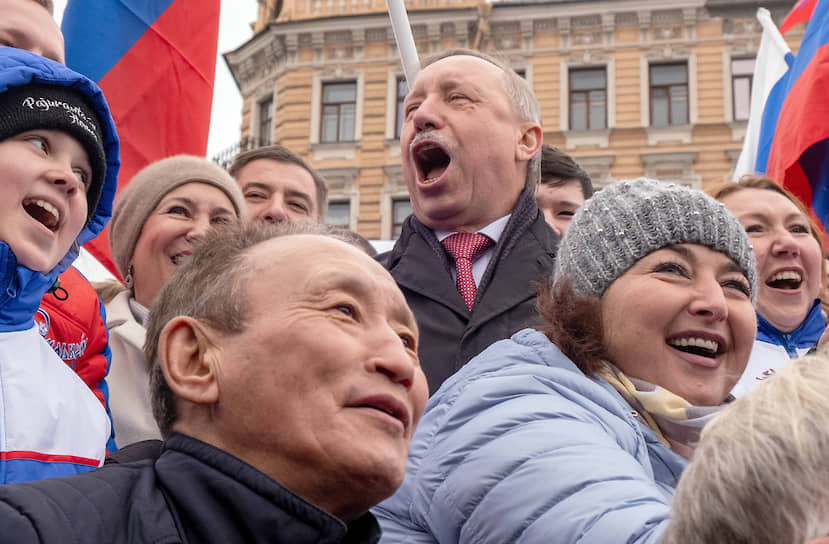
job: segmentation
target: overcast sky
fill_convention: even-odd
[[[246,41],[252,34],[250,23],[256,19],[257,5],[256,0],[222,0],[221,5],[217,63],[210,131],[208,143],[207,157],[209,158],[238,141],[242,102],[239,92],[221,55],[226,52],[234,49]],[[55,17],[59,23],[68,0],[55,0]]]

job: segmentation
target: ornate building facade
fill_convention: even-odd
[[[591,175],[598,188],[616,180],[644,175],[698,187],[731,177],[745,131],[754,59],[762,31],[755,17],[758,3],[739,0],[550,0],[498,1],[489,5],[472,0],[406,0],[406,4],[418,51],[422,57],[450,47],[477,47],[486,52],[497,53],[530,82],[541,104],[545,141],[568,151]],[[402,100],[407,89],[384,0],[260,0],[254,37],[224,57],[243,96],[242,147],[279,143],[300,154],[329,180],[329,222],[347,225],[369,239],[393,239],[410,208],[400,166],[399,132]],[[791,7],[792,0],[763,1],[778,23]],[[802,27],[786,38],[799,43]]]

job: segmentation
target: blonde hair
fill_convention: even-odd
[[[769,178],[749,174],[745,174],[736,182],[724,182],[710,187],[705,192],[717,200],[722,201],[725,197],[746,189],[768,190],[779,194],[791,201],[806,218],[808,222],[811,236],[817,241],[822,256],[826,256],[821,229],[809,214],[808,209],[798,197]],[[826,265],[825,259],[821,259],[821,286],[825,289],[827,288]]]
[[[727,407],[704,429],[692,462],[682,475],[673,500],[671,522],[663,540],[665,544],[701,544],[715,542],[765,544],[800,543],[829,534],[829,463],[825,460],[829,449],[829,427],[824,422],[829,409],[829,356],[817,355],[797,360],[777,375],[759,384],[750,392]]]

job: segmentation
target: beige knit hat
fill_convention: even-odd
[[[150,164],[137,173],[123,190],[116,196],[109,234],[109,243],[113,260],[122,278],[126,277],[134,250],[143,227],[153,210],[166,195],[180,186],[192,182],[206,183],[223,191],[232,203],[238,217],[242,217],[245,209],[244,198],[236,182],[227,172],[216,164],[204,158],[190,155],[177,155]]]

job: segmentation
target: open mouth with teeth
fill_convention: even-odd
[[[714,358],[721,353],[721,348],[719,343],[713,340],[705,339],[697,337],[670,338],[667,342],[670,346],[680,351],[691,354],[710,358]]]
[[[52,232],[56,231],[59,225],[60,218],[60,214],[56,207],[44,200],[31,198],[33,199],[24,199],[23,204],[24,210],[32,217],[43,225]]]
[[[780,272],[774,275],[766,281],[766,285],[774,289],[795,290],[799,288],[802,282],[802,277],[798,272],[789,270]]]
[[[448,154],[439,144],[432,142],[426,142],[416,147],[413,154],[418,171],[419,177],[423,184],[431,184],[438,180],[448,167],[451,161],[451,157]]]

